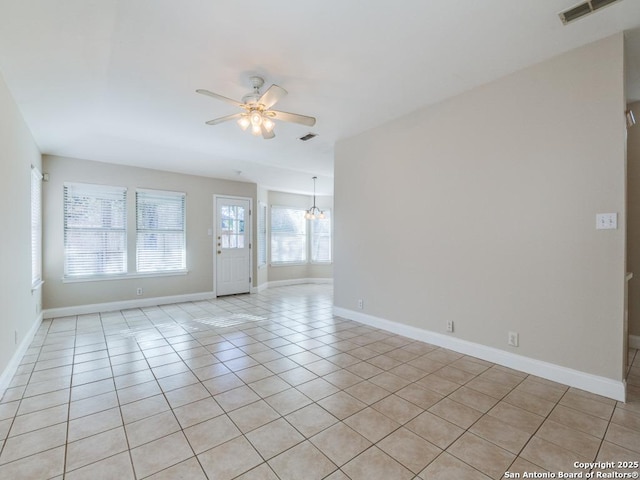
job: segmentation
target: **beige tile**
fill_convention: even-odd
[[[13,401],[15,402],[4,403],[0,403],[0,420],[11,419],[15,416],[18,411],[18,407],[20,406],[20,401]],[[46,408],[49,406],[54,406],[52,405],[48,405],[42,408]],[[25,414],[30,412],[26,411]],[[35,409],[38,410],[39,408]],[[65,403],[64,402],[59,403]],[[56,405],[56,403],[53,404]]]
[[[125,427],[129,448],[133,448],[178,431],[181,429],[172,411],[167,411],[126,425]]]
[[[267,460],[303,441],[304,437],[284,419],[281,418],[256,429],[246,434],[246,437],[263,458]]]
[[[260,399],[260,397],[247,386],[242,386],[232,390],[219,394],[214,397],[217,402],[224,410],[228,412],[252,403]]]
[[[110,430],[123,425],[120,408],[114,408],[76,419],[69,422],[68,429],[67,442],[72,442]]]
[[[452,367],[465,371],[472,374],[477,375],[485,371],[493,365],[489,362],[484,361],[477,359],[473,357],[463,357],[451,363]]]
[[[529,377],[516,387],[516,390],[528,395],[537,397],[550,402],[557,403],[562,397],[568,389],[568,387],[542,379],[536,379]]]
[[[601,462],[618,461],[629,461],[633,462],[638,460],[638,453],[607,441],[603,441],[596,460]]]
[[[620,408],[616,408],[612,417],[611,422],[625,427],[636,431],[640,431],[640,413],[636,413],[632,411]]]
[[[340,420],[342,420],[367,407],[366,404],[343,391],[339,392],[334,394],[319,401],[318,404]]]
[[[115,392],[115,386],[113,378],[110,378],[71,388],[71,400],[75,401],[84,399],[109,392]]]
[[[531,435],[493,417],[485,415],[472,426],[469,431],[484,439],[489,441],[500,447],[513,453],[518,454],[531,437]]]
[[[237,377],[234,373],[228,373],[228,374],[213,378],[202,383],[211,394],[212,395],[217,395],[242,386],[244,385],[244,382]]]
[[[445,364],[437,361],[426,356],[422,356],[411,360],[408,364],[423,371],[426,374],[432,373],[444,367]]]
[[[318,433],[339,421],[339,420],[317,404],[313,403],[298,410],[286,416],[286,420],[292,425],[301,433],[308,438]]]
[[[463,428],[468,428],[480,418],[482,414],[479,411],[449,399],[450,398],[445,398],[428,409],[428,411]]]
[[[426,388],[439,394],[445,396],[450,394],[459,388],[460,388],[460,384],[454,382],[441,377],[434,374],[429,374],[416,382],[416,385]]]
[[[404,466],[416,474],[421,471],[443,451],[406,428],[400,428],[379,442],[377,446],[382,450]]]
[[[317,378],[317,379],[301,384],[296,387],[299,391],[312,400],[317,401],[339,391],[339,389],[332,385],[332,384],[321,378]]]
[[[513,374],[496,367],[492,367],[475,378],[477,378],[501,384],[507,387],[514,388],[524,380],[521,376]]]
[[[630,450],[635,451],[640,453],[640,432],[617,424],[610,424],[604,439],[609,442]]]
[[[310,363],[306,363],[302,364],[308,370],[318,376],[323,376],[336,371],[342,369],[337,365],[324,359],[321,359]]]
[[[138,369],[134,372],[121,375],[114,378],[114,382],[116,386],[116,388],[121,389],[143,383],[149,382],[155,380],[155,377],[152,371],[148,367],[143,369]],[[146,366],[146,362],[142,361],[139,363],[144,363]],[[130,363],[125,365],[131,365]]]
[[[579,455],[550,442],[534,436],[525,447],[520,455],[523,458],[550,471],[573,471],[573,464],[577,461],[591,461],[594,459],[583,455]]]
[[[373,444],[341,421],[311,438],[311,442],[336,465],[341,466],[359,454]]]
[[[244,433],[248,432],[264,425],[280,417],[280,414],[273,409],[265,401],[261,400],[236,410],[229,413],[229,416],[240,430]]]
[[[348,476],[351,480],[386,480],[390,479],[399,480],[410,479],[414,476],[409,470],[377,447],[373,446],[358,456],[342,467],[342,469]]]
[[[363,378],[345,369],[341,369],[339,370],[323,376],[324,379],[340,389],[344,389],[354,385],[361,382]]]
[[[608,421],[611,418],[615,405],[604,403],[596,400],[584,395],[579,394],[575,392],[567,392],[562,398],[559,403],[562,405],[572,408]]]
[[[195,453],[198,454],[217,446],[241,435],[240,431],[226,415],[222,415],[207,421],[198,424],[183,430],[186,436]]]
[[[307,405],[312,403],[310,399],[294,388],[292,388],[271,396],[265,399],[266,402],[281,415],[286,415]]]
[[[500,420],[516,428],[532,434],[537,430],[544,420],[544,418],[504,402],[500,402],[491,410],[487,414]]]
[[[513,463],[505,473],[505,478],[525,478],[533,473],[541,473],[545,472],[545,469],[526,460],[521,457],[517,457]],[[511,475],[508,477],[506,475],[507,472]],[[520,477],[515,476],[520,474]],[[526,472],[527,476],[524,476]]]
[[[296,367],[282,372],[278,374],[278,377],[286,381],[289,385],[293,386],[297,386],[315,379],[319,377],[312,372],[303,367],[298,366],[293,362]]]
[[[236,478],[236,480],[279,480],[275,473],[273,471],[268,465],[267,463],[263,463],[242,475]]]
[[[15,417],[9,435],[12,436],[18,435],[67,421],[68,413],[68,406],[64,404],[58,406],[35,412],[28,414]],[[1,434],[0,438],[4,438]]]
[[[370,441],[374,443],[380,440],[401,426],[396,422],[370,407],[369,407],[353,415],[344,420],[345,423]]]
[[[183,433],[178,432],[130,450],[135,471],[138,478],[142,478],[177,464],[193,456],[193,452],[190,447]]]
[[[350,372],[364,379],[368,379],[383,372],[383,370],[367,362],[361,362],[350,366],[345,369]]]
[[[404,424],[419,415],[423,410],[412,403],[396,395],[391,395],[372,405],[373,408],[383,414],[400,424]]]
[[[476,377],[465,385],[466,387],[471,388],[475,390],[490,396],[499,400],[508,394],[512,389],[512,387],[480,377]]]
[[[427,466],[420,474],[420,478],[427,480],[449,480],[453,479],[476,480],[488,480],[491,478],[444,451],[435,461],[434,461]]]
[[[498,401],[498,400],[492,397],[462,385],[462,387],[450,394],[448,398],[462,404],[484,413],[490,410]]]
[[[599,438],[603,438],[608,425],[607,421],[580,411],[560,405],[556,406],[549,416],[549,419],[564,425],[568,427],[594,436]]]
[[[425,412],[406,424],[407,428],[442,449],[445,449],[464,433],[464,430],[449,422],[439,417],[428,412]]]
[[[447,450],[447,452],[494,479],[500,479],[517,456],[469,432],[463,435],[452,445]]]
[[[262,365],[256,365],[254,366],[243,370],[235,371],[236,375],[245,383],[248,384],[268,377],[273,376],[273,373],[268,369]]]
[[[595,458],[601,443],[600,439],[577,430],[572,429],[554,421],[547,419],[536,433],[536,436],[562,447],[566,449],[590,458]]]
[[[448,381],[456,383],[460,385],[464,385],[471,380],[476,377],[476,374],[470,373],[466,371],[456,368],[450,365],[448,365],[433,373],[433,375],[443,378]]]
[[[69,418],[74,419],[93,414],[102,411],[113,408],[118,406],[118,397],[115,392],[110,392],[95,396],[72,402],[70,403]]]
[[[135,480],[135,477],[129,454],[128,452],[123,452],[104,459],[73,471],[66,473],[65,478],[68,480],[110,480],[116,478],[119,480]]]
[[[198,455],[198,458],[203,468],[209,479],[224,480],[228,480],[235,478],[259,465],[263,462],[262,458],[245,438],[241,436]]]
[[[344,390],[345,392],[366,404],[369,405],[378,401],[390,394],[388,391],[380,387],[369,381],[365,380]]]
[[[265,398],[288,389],[291,388],[289,384],[276,376],[272,376],[249,384],[249,387],[262,398]]]
[[[124,405],[120,407],[125,424],[137,421],[146,417],[161,413],[170,409],[170,407],[164,395],[157,395]]]
[[[120,404],[122,405],[153,396],[163,393],[162,392],[156,380],[148,382],[117,390],[117,394]]]
[[[0,464],[4,464],[65,444],[66,438],[66,424],[62,423],[31,432],[16,436],[7,438],[0,456]]]
[[[319,480],[324,478],[337,469],[336,465],[332,462],[313,445],[309,441],[305,441],[269,460],[269,465],[281,480],[299,480],[304,478],[306,480]]]
[[[147,480],[175,480],[179,479],[190,480],[208,480],[196,457],[191,458],[166,469],[159,472],[147,478]]]
[[[516,388],[509,393],[503,400],[505,402],[533,413],[542,416],[548,416],[556,404],[555,403],[530,394]]]
[[[426,376],[427,372],[419,368],[417,368],[409,364],[403,364],[389,370],[389,372],[411,382],[414,382]]]
[[[60,446],[10,463],[0,465],[0,478],[5,479],[17,480],[22,479],[26,480],[37,479],[49,479],[64,472],[64,462],[65,450],[64,446]]]
[[[111,430],[82,439],[68,444],[67,448],[66,463],[66,471],[68,472],[109,457],[118,453],[127,452],[128,448],[125,433],[123,427],[118,427]]]

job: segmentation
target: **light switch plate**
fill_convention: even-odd
[[[617,229],[617,213],[601,213],[596,215],[596,229],[600,230],[601,229]]]

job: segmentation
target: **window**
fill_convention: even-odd
[[[260,201],[258,206],[257,231],[257,238],[258,250],[257,254],[258,258],[258,267],[266,265],[267,259],[267,238],[266,236],[267,232],[266,227],[267,205]]]
[[[136,190],[136,199],[137,238],[136,247],[137,271],[141,273],[183,270],[186,268],[185,215],[185,193],[148,190]]]
[[[84,184],[64,184],[64,244],[65,248],[64,269],[65,277],[126,274],[126,188]]]
[[[305,210],[301,209],[285,207],[277,207],[273,206],[271,210],[271,262],[275,264],[282,263],[305,263],[307,259],[306,250],[307,250],[306,233],[307,222],[304,217]]]
[[[32,167],[31,172],[31,243],[32,277],[32,286],[35,287],[39,286],[42,276],[42,211],[41,207],[42,197],[42,175],[36,167]]]
[[[324,210],[325,218],[310,220],[311,230],[310,241],[311,239],[311,263],[331,263],[332,259],[331,238],[331,214],[330,210]]]

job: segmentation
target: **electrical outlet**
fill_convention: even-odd
[[[448,320],[447,322],[446,329],[447,332],[453,332],[454,330],[454,323],[452,320]]]
[[[143,289],[141,288],[137,288],[136,291],[136,295],[139,296],[143,295]]]
[[[509,346],[518,347],[519,345],[519,334],[516,332],[509,332],[508,335],[508,344]]]
[[[358,309],[363,309],[363,299],[358,299],[358,302],[357,303]]]

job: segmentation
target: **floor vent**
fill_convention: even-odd
[[[576,20],[592,13],[611,4],[618,2],[619,0],[590,0],[581,3],[563,12],[559,13],[559,16],[561,20],[565,25]]]

